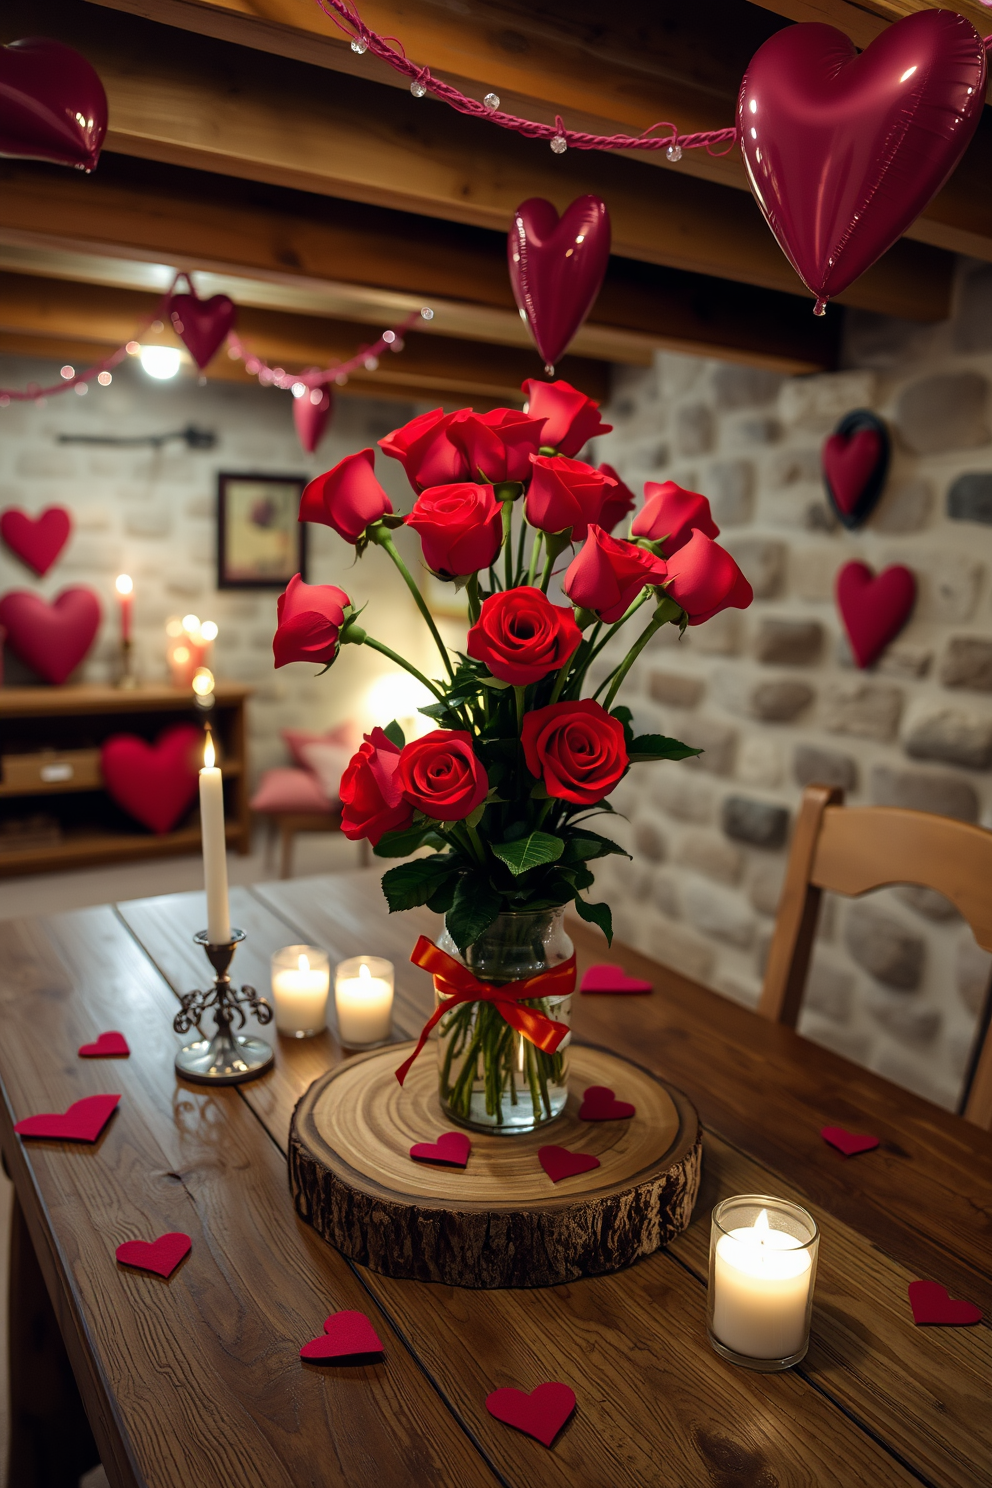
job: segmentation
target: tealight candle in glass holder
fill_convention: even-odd
[[[721,1356],[738,1365],[766,1372],[785,1370],[802,1360],[807,1352],[819,1237],[816,1223],[806,1210],[788,1201],[762,1195],[745,1195],[725,1199],[712,1212],[708,1308],[708,1331],[711,1344]]]
[[[325,1029],[329,991],[329,959],[326,953],[318,948],[306,945],[292,945],[275,952],[271,958],[271,975],[274,1015],[278,1032],[290,1037],[302,1038],[314,1036]]]
[[[372,956],[357,956],[337,964],[335,978],[335,1000],[340,1044],[348,1049],[364,1049],[374,1047],[390,1040],[394,991],[394,968],[392,963],[384,958]]]

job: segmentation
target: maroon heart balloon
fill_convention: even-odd
[[[202,732],[192,724],[180,724],[164,730],[152,745],[136,735],[120,734],[106,740],[101,750],[101,768],[107,792],[128,814],[157,834],[163,834],[172,829],[193,803],[198,787],[198,759],[203,743]]]
[[[780,246],[816,299],[821,315],[827,299],[841,292],[893,245],[948,179],[972,138],[984,106],[987,58],[980,35],[967,19],[949,10],[927,9],[891,24],[861,54],[843,32],[818,22],[795,24],[776,33],[755,53],[741,85],[737,122],[745,164],[753,194]]]
[[[201,371],[206,368],[233,328],[237,317],[237,308],[228,296],[219,294],[203,301],[194,292],[186,294],[172,294],[169,303],[170,317],[176,333],[184,343]]]
[[[61,685],[84,658],[91,647],[100,623],[101,611],[98,597],[88,588],[76,586],[62,591],[51,604],[28,591],[10,591],[0,599],[0,624],[7,630],[7,642],[15,653],[48,683]]]
[[[610,217],[604,201],[589,194],[573,201],[560,218],[553,204],[541,198],[530,198],[517,208],[508,238],[508,266],[514,297],[550,373],[591,311],[605,276],[610,250]]]
[[[59,41],[31,36],[0,48],[0,155],[44,160],[91,171],[96,167],[107,129],[108,111],[106,94],[95,70],[82,55]]]
[[[306,453],[313,453],[327,429],[333,410],[332,398],[327,386],[309,387],[301,396],[293,398],[293,415],[295,428],[302,447]]]

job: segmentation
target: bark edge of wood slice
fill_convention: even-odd
[[[290,1185],[297,1213],[349,1258],[386,1276],[477,1288],[549,1286],[622,1269],[671,1241],[687,1227],[700,1183],[702,1144],[698,1114],[686,1096],[637,1065],[597,1046],[571,1044],[568,1100],[562,1116],[532,1133],[498,1137],[470,1130],[472,1149],[466,1170],[416,1162],[408,1154],[414,1142],[434,1142],[442,1132],[457,1129],[440,1109],[434,1047],[425,1050],[400,1088],[394,1071],[414,1047],[411,1041],[349,1058],[314,1081],[294,1108],[289,1141]],[[547,1144],[598,1156],[600,1167],[553,1184],[539,1165],[537,1150]],[[633,1119],[593,1122],[577,1119],[585,1089],[604,1084],[637,1108]]]

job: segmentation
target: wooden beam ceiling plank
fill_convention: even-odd
[[[891,23],[922,10],[952,8],[969,19],[981,35],[987,35],[990,28],[989,13],[978,0],[956,0],[952,7],[939,0],[752,0],[753,4],[784,18],[796,22],[820,22],[834,26],[847,34],[862,50]]]

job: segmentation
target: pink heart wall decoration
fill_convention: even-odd
[[[16,507],[9,508],[0,515],[0,536],[10,549],[39,576],[43,576],[52,566],[68,540],[71,530],[71,514],[64,508],[52,505],[34,517]]]
[[[863,669],[871,665],[901,630],[909,619],[916,598],[916,582],[912,571],[901,565],[893,565],[876,576],[864,562],[852,561],[844,565],[838,573],[836,583],[836,599],[857,665]]]
[[[203,301],[193,292],[186,294],[173,294],[169,302],[169,311],[174,330],[186,346],[201,372],[207,366],[226,339],[236,322],[237,308],[228,296],[219,293]]]
[[[541,198],[530,198],[517,208],[508,238],[508,269],[515,299],[550,374],[593,307],[605,276],[610,250],[610,217],[604,202],[591,194],[575,199],[560,218],[553,204]]]
[[[51,604],[28,591],[10,591],[0,599],[0,624],[7,630],[7,641],[13,651],[48,683],[60,686],[87,655],[100,624],[101,612],[99,600],[91,590],[82,586],[64,589]]]
[[[188,810],[197,794],[199,756],[202,750],[203,734],[193,724],[174,726],[163,731],[153,745],[134,735],[120,734],[105,741],[101,753],[101,766],[107,792],[128,814],[157,834],[168,833]]]
[[[890,457],[890,440],[884,423],[868,410],[858,410],[846,416],[825,442],[822,451],[822,466],[825,486],[830,503],[839,521],[848,529],[858,528],[870,515],[883,491]]]
[[[313,453],[327,429],[333,410],[332,398],[326,386],[308,388],[301,396],[293,398],[293,420],[300,443],[305,452]]]
[[[745,166],[753,194],[781,248],[816,299],[821,315],[827,299],[843,291],[899,238],[949,178],[971,140],[983,110],[987,61],[981,37],[967,19],[949,10],[927,8],[889,25],[860,55],[846,34],[819,21],[789,26],[773,34],[751,59],[739,94],[738,125]]]
[[[63,43],[48,38],[30,37],[0,47],[0,155],[37,159],[90,171],[96,166],[107,128],[108,112],[106,95],[96,71],[82,55]]]

